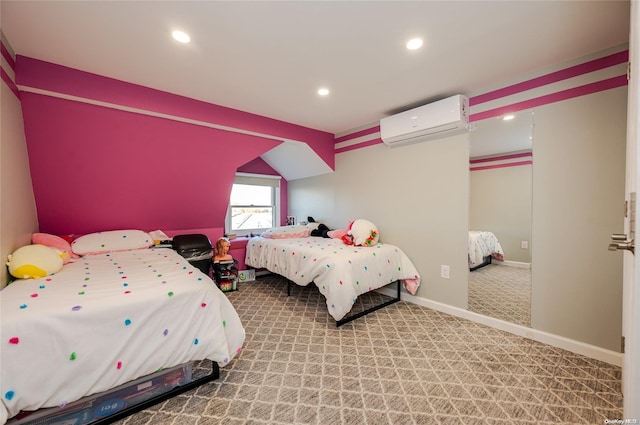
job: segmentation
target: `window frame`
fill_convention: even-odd
[[[233,185],[238,184],[260,186],[267,186],[271,187],[271,205],[258,205],[254,204],[248,205],[231,205],[231,190],[229,193],[229,199],[225,221],[225,234],[235,234],[238,236],[246,236],[252,234],[261,233],[267,228],[234,230],[232,228],[232,208],[255,207],[272,207],[272,226],[276,227],[279,222],[281,197],[280,194],[281,176],[259,174],[247,173],[236,173]]]

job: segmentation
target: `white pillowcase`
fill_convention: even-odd
[[[307,226],[303,225],[290,225],[288,226],[284,226],[272,228],[265,230],[260,236],[264,238],[276,239],[295,238],[299,238],[308,237],[311,230]]]
[[[309,222],[311,223],[307,223],[306,226],[310,231],[316,230],[319,226],[322,223],[316,222]]]
[[[153,245],[153,238],[145,231],[128,229],[130,230],[121,230],[107,231],[88,234],[77,238],[71,243],[71,247],[74,253],[80,255],[92,255],[113,252],[147,248]]]

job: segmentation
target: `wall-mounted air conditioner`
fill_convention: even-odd
[[[456,95],[451,97],[412,109],[380,120],[380,126],[381,138],[385,144],[392,146],[410,143],[415,143],[444,137],[468,131],[468,116],[469,108],[468,97],[461,95]]]

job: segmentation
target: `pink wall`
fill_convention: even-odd
[[[85,72],[23,56],[16,55],[16,84],[20,85],[121,105],[129,107],[231,127],[288,139],[302,141],[308,144],[331,169],[335,169],[334,140],[333,134],[209,103]]]
[[[236,170],[241,165],[278,145],[279,141],[235,133],[40,95],[22,92],[21,97],[30,165],[41,231],[59,234],[73,232],[77,233],[130,227],[172,229],[223,227],[230,190]]]
[[[304,140],[330,166],[334,168],[333,135],[287,123],[182,97],[24,57],[18,55],[16,63],[16,82],[19,86],[50,91],[57,97],[20,91],[31,171],[40,227],[40,231],[61,234],[135,227],[147,230],[209,229],[216,234],[222,234],[229,195],[236,170],[266,174],[279,174],[258,157],[279,144],[279,140],[211,128],[208,123],[297,140]],[[118,105],[115,109],[59,97],[69,95]],[[168,114],[172,119],[120,110],[118,106],[137,108],[155,114]],[[282,215],[287,214],[286,183],[282,189],[283,196]],[[181,118],[202,121],[205,125],[180,122]]]

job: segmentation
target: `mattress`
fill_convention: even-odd
[[[492,232],[484,231],[469,231],[468,246],[468,255],[469,267],[472,268],[483,263],[486,257],[490,256],[495,259],[500,261],[504,261],[504,254],[502,246],[496,236]]]
[[[244,342],[245,333],[237,313],[227,298],[208,277],[171,249],[156,248],[87,256],[67,265],[57,274],[35,280],[16,280],[0,292],[2,349],[0,423],[22,410],[33,410],[64,405],[85,396],[101,392],[162,369],[196,360],[211,359],[223,367],[239,353]]]

